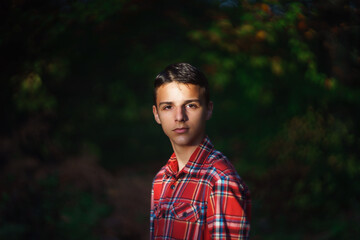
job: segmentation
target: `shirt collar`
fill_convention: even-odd
[[[186,174],[190,173],[193,169],[198,169],[203,163],[207,158],[212,151],[214,147],[210,140],[206,135],[199,145],[195,150],[191,156],[189,160],[182,170],[178,173],[178,164],[175,153],[172,154],[165,167],[165,174],[168,176],[175,176],[176,178],[182,175],[182,174]]]

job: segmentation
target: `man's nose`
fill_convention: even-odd
[[[185,107],[179,107],[176,109],[176,113],[175,120],[181,122],[187,121],[187,118],[186,111]]]

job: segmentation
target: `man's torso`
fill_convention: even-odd
[[[205,144],[198,148],[194,153],[187,164],[182,171],[178,172],[173,171],[176,167],[176,159],[175,154],[171,157],[167,165],[164,166],[155,177],[153,184],[151,217],[152,219],[151,233],[153,238],[166,239],[207,239],[211,234],[208,229],[210,224],[217,224],[211,223],[208,215],[209,209],[209,197],[213,190],[215,183],[223,178],[229,179],[242,187],[246,188],[242,181],[231,164],[224,155],[214,149],[211,143],[205,141]]]

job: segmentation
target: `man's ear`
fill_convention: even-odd
[[[213,103],[211,100],[208,104],[207,109],[207,114],[206,112],[207,116],[206,114],[206,120],[209,120],[211,118],[213,110]]]
[[[155,120],[158,124],[162,124],[161,123],[157,109],[155,105],[153,105],[153,113]]]

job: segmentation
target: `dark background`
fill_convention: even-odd
[[[209,78],[214,109],[213,117],[208,123],[208,134],[218,150],[227,155],[250,187],[253,207],[251,239],[353,239],[360,235],[360,167],[359,150],[360,146],[359,115],[360,104],[359,7],[358,1],[275,1],[239,1],[81,0],[3,0],[0,6],[0,239],[148,239],[151,179],[172,153],[169,142],[153,119],[151,108],[152,104],[153,78],[168,64],[176,62],[188,62],[200,68]]]

